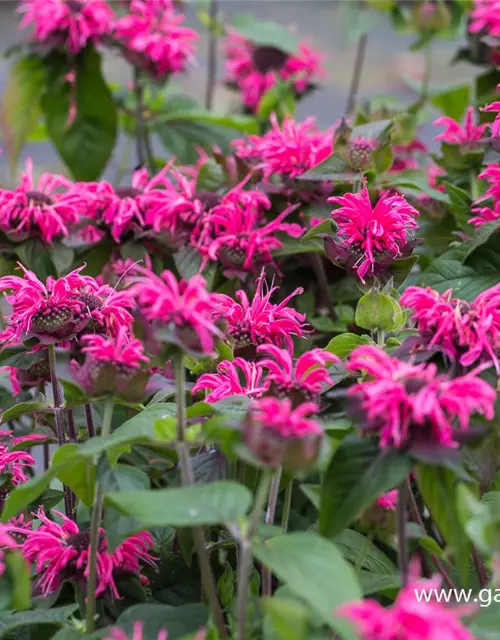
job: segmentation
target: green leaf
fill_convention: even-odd
[[[101,73],[101,57],[93,47],[88,47],[76,59],[76,114],[72,123],[67,126],[73,90],[63,77],[57,82],[51,83],[42,99],[42,108],[50,137],[61,157],[70,170],[74,178],[78,180],[92,181],[99,178],[113,152],[117,134],[117,116],[116,107],[111,93]]]
[[[350,354],[352,350],[359,346],[372,343],[371,337],[364,335],[359,335],[351,333],[344,333],[344,334],[333,337],[325,348],[325,350],[336,355],[341,358],[345,358]]]
[[[5,636],[14,630],[19,627],[35,625],[55,625],[62,626],[65,622],[78,608],[78,604],[72,604],[59,607],[54,607],[50,609],[36,609],[32,611],[14,612],[8,612],[0,614],[0,638]]]
[[[345,159],[338,154],[333,153],[324,160],[296,178],[300,180],[318,181],[331,180],[341,181],[347,182],[359,178],[359,173],[352,170]]]
[[[321,222],[313,227],[302,236],[301,237],[300,242],[307,241],[320,235],[326,234],[330,235],[333,231],[333,224],[331,219],[326,219]]]
[[[213,159],[209,159],[199,168],[196,184],[196,189],[198,192],[203,191],[208,191],[212,192],[222,187],[226,179],[225,176],[224,170],[220,163]]]
[[[22,611],[28,609],[31,605],[31,581],[27,563],[20,552],[9,551],[5,556],[6,571],[11,584],[11,592],[10,607],[17,611]]]
[[[14,250],[20,261],[26,268],[36,273],[38,277],[44,282],[48,276],[57,276],[55,266],[51,259],[50,253],[38,238],[31,238],[14,246]]]
[[[271,598],[266,598],[262,600],[262,607],[265,613],[264,628],[264,640],[270,640],[269,636],[265,633],[265,628],[269,625],[274,633],[271,636],[273,640],[307,640],[308,636],[308,628],[310,616],[310,611],[304,604],[296,600],[290,600],[275,596]]]
[[[94,501],[96,478],[96,469],[93,459],[79,455],[80,448],[78,444],[70,443],[60,447],[54,452],[51,463],[56,470],[56,474],[60,481],[69,486],[75,494],[87,507],[91,507]]]
[[[296,99],[293,84],[289,81],[280,81],[265,92],[259,101],[257,109],[257,116],[260,121],[267,124],[272,113],[275,113],[279,121],[287,114],[294,114],[296,107]]]
[[[249,15],[241,15],[232,20],[232,26],[235,30],[254,45],[259,46],[272,47],[290,55],[297,54],[299,43],[297,36],[281,24],[271,21],[260,21]]]
[[[475,232],[470,242],[468,250],[465,256],[465,260],[475,252],[480,247],[487,243],[493,235],[497,233],[500,229],[500,220],[495,220],[497,221],[488,222],[480,226]]]
[[[188,487],[148,491],[111,492],[105,495],[105,502],[125,514],[131,516],[147,527],[168,525],[176,527],[187,527],[201,525],[213,525],[228,521],[236,521],[247,513],[253,497],[247,488],[239,484],[228,481],[222,481]]]
[[[195,102],[192,109],[175,111],[168,113],[162,113],[157,119],[158,122],[170,123],[174,122],[199,123],[211,125],[226,129],[248,134],[257,134],[259,131],[257,120],[252,116],[237,114],[218,114],[210,111],[198,110]]]
[[[113,467],[109,467],[99,477],[99,482],[105,492],[109,492],[132,491],[142,489],[149,489],[150,485],[149,479],[146,473],[137,468],[127,465],[121,464],[117,464]]]
[[[302,491],[310,501],[314,507],[319,510],[320,505],[321,485],[317,484],[301,484],[300,488]]]
[[[15,61],[10,68],[1,103],[1,123],[4,146],[8,156],[12,175],[15,173],[20,154],[29,135],[35,129],[40,113],[40,100],[45,87],[45,67],[42,59],[34,56],[26,56]]]
[[[385,554],[372,542],[367,540],[367,537],[351,529],[347,529],[334,539],[334,542],[341,551],[346,560],[355,565],[360,555],[363,555],[364,559],[360,568],[378,575],[393,575],[398,573],[396,565],[391,561],[389,557]]]
[[[460,227],[470,233],[472,227],[468,223],[471,211],[472,201],[467,191],[456,186],[445,180],[444,186],[451,203],[450,210]]]
[[[388,295],[379,292],[373,289],[361,297],[357,305],[355,315],[355,322],[359,327],[370,330],[381,330],[387,332],[391,332],[401,328],[405,324],[406,314],[402,309],[397,301]]]
[[[416,254],[405,258],[395,259],[390,265],[388,271],[389,275],[393,278],[393,283],[395,288],[402,287],[412,271],[414,267],[418,262],[419,258]]]
[[[188,280],[199,272],[201,264],[201,256],[196,247],[188,246],[184,246],[174,253],[174,262],[177,270],[182,278]]]
[[[50,256],[58,275],[61,276],[67,272],[73,263],[75,253],[73,249],[64,245],[59,242],[55,242],[50,249]]]
[[[55,469],[51,468],[44,473],[37,475],[25,483],[18,485],[9,495],[2,511],[2,522],[7,522],[13,517],[17,515],[27,507],[31,503],[39,497],[48,486],[55,475]]]
[[[361,592],[353,570],[333,543],[311,532],[298,532],[272,538],[267,543],[255,542],[252,547],[254,556],[265,565],[295,594],[308,604],[316,614],[345,640],[356,637],[346,620],[335,617],[335,611],[344,603],[361,599]]]
[[[494,589],[483,589],[478,593],[479,599],[480,607],[476,613],[470,618],[467,625],[474,638],[478,640],[500,640],[500,631],[498,622],[500,615],[500,602],[496,599],[499,593]]]
[[[416,470],[417,483],[425,504],[443,537],[452,550],[460,577],[466,587],[469,570],[469,561],[471,545],[462,527],[457,509],[457,502],[456,495],[458,483],[454,473],[448,469],[441,467],[418,464]]]
[[[351,138],[361,137],[380,142],[386,138],[394,123],[392,119],[381,120],[375,121],[360,125],[354,127],[351,134]]]
[[[45,412],[49,410],[47,405],[45,402],[33,401],[25,401],[17,404],[7,409],[0,414],[0,424],[4,424],[25,414],[30,414],[38,412]]]
[[[364,597],[367,597],[373,594],[390,591],[394,593],[395,596],[402,586],[401,581],[401,576],[397,574],[382,574],[372,573],[368,571],[361,571],[359,577]]]
[[[446,116],[450,117],[459,122],[463,119],[466,109],[471,102],[470,97],[470,85],[466,84],[450,88],[442,92],[433,95],[430,102],[441,111]]]
[[[116,624],[125,631],[127,637],[132,637],[134,623],[139,620],[143,622],[143,638],[148,639],[156,638],[161,630],[168,630],[168,640],[180,640],[188,634],[194,633],[207,624],[209,612],[206,605],[199,603],[194,603],[174,607],[165,605],[149,604],[139,604],[128,608],[118,619]]]
[[[0,365],[5,366],[7,365],[20,367],[19,363],[25,358],[26,354],[26,348],[22,346],[17,347],[7,347],[3,348],[0,352]]]
[[[330,461],[322,486],[319,520],[319,533],[330,538],[337,535],[360,515],[362,511],[373,503],[378,496],[396,487],[406,478],[412,467],[411,461],[404,453],[396,451],[380,451],[378,443],[372,440],[365,440],[350,436],[343,440]]]

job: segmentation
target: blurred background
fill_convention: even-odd
[[[219,12],[229,23],[232,17],[242,13],[255,15],[257,19],[273,20],[294,29],[301,39],[305,39],[325,53],[327,74],[320,88],[300,101],[297,116],[298,120],[313,115],[320,126],[326,128],[344,113],[356,51],[356,42],[348,42],[349,22],[360,8],[357,0],[218,0]],[[423,50],[413,52],[408,49],[416,37],[397,34],[384,15],[379,13],[378,21],[370,31],[359,93],[360,100],[381,96],[389,96],[410,103],[416,95],[411,87],[420,84],[425,69],[425,55]],[[458,40],[450,41],[436,40],[431,44],[432,52],[431,87],[459,84],[472,79],[475,69],[466,63],[452,64],[453,57],[462,43]],[[186,3],[187,24],[200,32],[196,65],[186,74],[175,79],[184,92],[202,101],[206,85],[208,36],[206,29],[197,17],[200,3]],[[17,2],[8,0],[0,3],[0,46],[3,51],[27,37],[27,33],[18,30],[19,16],[16,12]],[[224,73],[223,48],[219,40],[218,51],[217,89],[215,96],[215,110],[226,112],[239,108],[237,95],[224,87],[222,80]],[[48,143],[31,143],[24,149],[23,157],[32,156],[36,166],[55,171],[63,169],[55,151]],[[105,71],[108,81],[125,83],[131,80],[129,67],[115,55],[106,52]],[[0,90],[5,85],[10,61],[0,57]],[[0,155],[0,181],[9,180],[6,158]],[[430,143],[434,134],[431,124],[423,127],[421,135],[425,142]],[[106,172],[111,175],[115,168],[112,161]],[[116,158],[121,150],[118,144]]]

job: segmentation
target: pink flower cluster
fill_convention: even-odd
[[[346,365],[349,370],[364,373],[369,378],[350,387],[348,394],[353,403],[355,414],[359,416],[361,427],[368,432],[380,436],[380,447],[402,448],[421,443],[433,442],[441,446],[458,447],[457,434],[468,429],[471,416],[476,412],[489,420],[493,419],[496,394],[491,386],[472,372],[464,376],[450,379],[438,374],[436,364],[413,364],[400,361],[374,346],[360,346],[352,352]]]
[[[255,112],[263,95],[280,81],[291,82],[297,95],[303,94],[313,83],[316,77],[324,74],[322,66],[323,56],[305,43],[301,42],[295,54],[289,54],[273,46],[257,46],[252,43],[233,30],[225,40],[226,66],[226,82],[237,87],[241,93],[243,105]]]
[[[476,125],[474,123],[474,106],[469,106],[466,113],[465,123],[463,127],[451,117],[445,116],[437,118],[434,122],[434,126],[444,126],[445,130],[434,138],[435,140],[445,142],[452,145],[458,145],[465,151],[474,149],[484,137],[485,131],[488,126],[487,123]]]
[[[24,541],[20,546],[23,555],[27,562],[34,564],[37,575],[37,585],[42,597],[46,597],[55,591],[66,578],[84,586],[89,573],[89,532],[80,530],[75,522],[56,510],[51,513],[59,522],[49,518],[41,507],[35,514],[40,523],[38,527],[23,527],[9,526],[9,531],[23,535]],[[142,532],[125,539],[111,554],[107,549],[107,543],[104,530],[100,528],[100,536],[97,560],[97,580],[96,597],[108,592],[115,598],[120,598],[115,581],[116,575],[123,571],[134,574],[144,583],[149,582],[141,572],[141,564],[144,563],[156,568],[156,559],[149,552],[154,543],[150,533]]]
[[[481,198],[474,204],[478,205],[472,208],[472,212],[477,214],[469,219],[469,223],[477,227],[479,227],[488,222],[496,221],[500,216],[500,163],[495,164],[490,164],[477,176],[481,180],[486,180],[489,186]],[[492,206],[488,206],[490,201]]]
[[[471,303],[453,297],[453,290],[440,294],[430,288],[410,287],[403,294],[400,301],[402,305],[412,310],[412,317],[419,331],[423,345],[432,347],[439,346],[450,359],[458,362],[465,368],[481,362],[492,362],[500,373],[500,284],[481,292]]]
[[[35,465],[35,460],[32,455],[25,451],[19,450],[11,451],[9,444],[0,444],[0,473],[3,477],[10,476],[10,480],[13,485],[17,485],[28,481],[29,477],[27,474],[25,469]],[[12,445],[16,444],[12,441]]]
[[[471,21],[469,25],[469,31],[473,33],[478,33],[482,32],[494,37],[500,37],[500,0],[474,0],[474,8],[470,14]]]
[[[6,568],[5,561],[5,550],[9,549],[13,550],[18,548],[18,545],[14,539],[10,534],[9,527],[8,525],[0,524],[0,577],[4,574]]]

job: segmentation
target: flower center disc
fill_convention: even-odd
[[[275,47],[269,46],[260,46],[255,48],[252,54],[252,59],[255,66],[260,73],[264,74],[273,70],[278,71],[285,65],[288,59],[288,54]]]

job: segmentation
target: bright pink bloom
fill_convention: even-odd
[[[44,172],[36,185],[33,176],[33,163],[29,158],[26,163],[26,171],[21,174],[21,182],[14,190],[0,189],[0,229],[11,239],[15,241],[21,241],[29,237],[40,237],[45,243],[51,243],[53,239],[68,236],[68,226],[78,221],[82,211],[86,211],[87,201],[84,193],[75,188],[72,182],[63,176]]]
[[[30,25],[34,25],[34,39],[54,47],[61,46],[67,48],[67,54],[76,55],[90,42],[97,42],[105,35],[110,34],[115,16],[108,3],[103,0],[23,0],[19,9],[20,12],[25,14],[20,26],[24,28]]]
[[[376,205],[372,206],[366,184],[358,194],[347,193],[343,196],[332,197],[327,201],[343,205],[338,209],[332,211],[331,216],[338,226],[337,235],[341,242],[331,240],[341,248],[356,257],[353,267],[362,282],[367,274],[373,275],[376,271],[377,263],[386,263],[407,254],[412,234],[419,226],[415,219],[420,213],[407,202],[403,196],[386,191],[379,199]]]
[[[471,21],[469,25],[469,31],[473,33],[483,32],[494,37],[500,37],[500,0],[474,0],[475,7],[470,14]]]
[[[58,511],[51,512],[61,520],[62,524],[49,519],[41,507],[35,514],[42,524],[35,529],[10,527],[11,532],[23,534],[26,538],[22,545],[23,556],[30,563],[35,563],[38,587],[43,598],[58,589],[63,580],[68,579],[85,584],[89,570],[89,531],[80,531],[77,524]],[[140,562],[146,563],[156,568],[155,558],[147,552],[153,545],[153,541],[149,533],[143,532],[130,537],[120,544],[112,554],[108,552],[104,529],[99,530],[100,537],[97,558],[97,580],[96,597],[108,592],[115,598],[120,598],[115,582],[115,575],[122,571],[134,573],[144,584],[148,580],[140,573]]]
[[[452,297],[452,289],[440,294],[430,288],[410,287],[401,296],[401,305],[413,310],[412,317],[426,345],[442,347],[448,357],[467,367],[479,362],[493,362],[498,373],[500,370],[500,285],[496,285],[478,295],[474,301],[468,302]]]
[[[437,575],[429,579],[419,579],[419,566],[412,562],[409,582],[399,593],[392,607],[384,607],[375,600],[368,599],[363,601],[344,604],[337,610],[337,614],[353,622],[362,640],[474,640],[472,633],[460,623],[459,617],[471,614],[475,609],[475,605],[466,605],[459,607],[447,607],[436,601],[417,600],[416,593],[430,594],[440,592],[441,578]]]
[[[274,113],[270,118],[271,128],[268,132],[262,135],[251,135],[246,139],[237,139],[232,143],[236,150],[236,155],[249,162],[251,166],[263,173],[265,180],[269,180],[272,176],[279,175],[295,178],[321,162],[333,152],[333,128],[323,132],[318,129],[313,118],[308,118],[301,123],[296,122],[290,115],[286,116],[280,125]]]
[[[205,373],[198,379],[192,389],[192,394],[198,393],[199,391],[211,389],[212,391],[206,395],[205,401],[211,403],[233,395],[245,395],[252,398],[257,398],[267,391],[269,384],[262,380],[264,373],[264,369],[260,363],[248,362],[239,356],[232,361],[224,361],[218,364],[217,369],[217,373]],[[239,370],[243,376],[243,382],[240,381]]]
[[[470,210],[476,214],[468,220],[468,223],[473,225],[477,228],[481,226],[486,223],[495,221],[500,218],[500,200],[497,200],[494,204],[494,208],[483,206],[474,207]]]
[[[150,218],[156,214],[161,215],[162,208],[168,205],[170,200],[165,189],[169,184],[165,174],[171,165],[167,165],[164,169],[150,179],[147,169],[140,169],[134,172],[131,186],[125,186],[113,187],[110,183],[103,181],[92,183],[78,183],[75,188],[79,191],[84,192],[89,202],[86,213],[88,217],[94,220],[96,225],[108,228],[114,241],[120,244],[121,238],[128,232],[142,233],[146,223],[145,218],[147,214]]]
[[[212,239],[206,247],[200,243],[199,250],[209,259],[214,261],[218,260],[231,271],[227,273],[256,272],[266,265],[275,263],[271,252],[283,247],[283,243],[276,237],[276,233],[283,232],[294,238],[300,237],[305,229],[298,224],[282,222],[298,206],[294,205],[289,207],[267,224],[257,209],[221,206],[215,207],[212,211],[207,221]]]
[[[253,111],[257,109],[260,100],[265,93],[277,84],[278,80],[291,82],[297,95],[303,94],[313,83],[316,76],[324,75],[322,64],[324,56],[314,50],[305,43],[301,43],[296,54],[290,55],[272,46],[256,46],[234,31],[229,34],[225,42],[226,62],[226,82],[236,86],[242,94],[242,100],[244,105]]]
[[[349,389],[349,395],[362,413],[362,428],[380,435],[380,446],[399,448],[416,443],[437,443],[442,446],[458,447],[456,436],[458,431],[467,431],[471,415],[477,412],[490,420],[494,417],[494,405],[496,394],[491,386],[472,372],[464,376],[449,380],[445,376],[439,375],[435,363],[415,365],[393,358],[377,347],[367,345],[356,348],[351,354],[346,367],[352,371],[361,371],[370,376],[368,380],[358,383]]]
[[[136,299],[138,308],[148,323],[167,325],[172,331],[172,339],[190,349],[207,353],[212,353],[216,337],[222,337],[222,333],[214,323],[214,319],[219,310],[219,295],[208,292],[204,278],[198,275],[194,276],[188,281],[183,280],[179,282],[173,273],[167,270],[163,271],[159,276],[144,268],[137,268],[142,275],[132,277],[133,286],[128,291]]]
[[[295,401],[299,398],[302,403],[307,400],[315,401],[327,385],[331,385],[332,381],[326,368],[326,364],[340,362],[338,357],[321,349],[313,349],[300,356],[294,364],[291,351],[284,349],[280,349],[274,345],[265,344],[257,347],[257,353],[266,354],[271,357],[260,360],[259,365],[269,370],[268,380],[272,382],[272,392],[280,397],[288,397]]]
[[[125,55],[132,64],[141,68],[157,79],[163,78],[170,74],[184,71],[188,63],[194,59],[195,45],[198,39],[198,34],[194,30],[182,25],[185,19],[183,15],[176,12],[172,3],[159,2],[155,0],[131,0],[130,5],[130,13],[118,19],[115,24],[113,34],[116,40],[123,46]]]
[[[295,296],[303,293],[303,288],[297,288],[279,304],[272,303],[271,298],[274,292],[278,291],[279,287],[268,287],[263,272],[256,282],[256,291],[251,303],[243,290],[237,291],[235,295],[239,303],[225,295],[219,295],[219,309],[218,316],[227,323],[226,333],[235,341],[235,348],[239,348],[266,343],[271,343],[293,349],[293,336],[302,337],[306,332],[305,315],[286,305]]]
[[[500,101],[496,101],[487,105],[481,109],[482,111],[498,113],[493,123],[487,123],[490,128],[492,137],[500,137]],[[497,0],[498,9],[500,9],[500,0]],[[497,92],[500,92],[500,83],[497,87]],[[500,17],[498,21],[499,27],[499,35],[500,33]]]
[[[36,336],[43,342],[55,342],[67,339],[81,332],[91,320],[103,330],[113,332],[121,325],[131,326],[132,318],[127,309],[133,307],[133,300],[124,292],[116,292],[107,285],[99,286],[93,277],[80,275],[82,267],[59,279],[48,277],[45,285],[31,272],[19,265],[24,272],[24,279],[17,276],[5,276],[0,279],[0,291],[13,290],[13,295],[8,295],[7,299],[14,309],[9,319],[9,327],[17,341],[21,342],[28,337]]]
[[[381,495],[377,500],[377,505],[387,510],[393,511],[396,510],[398,499],[398,491],[399,490],[395,489]]]
[[[396,144],[392,146],[393,157],[394,159],[391,167],[390,172],[395,173],[409,170],[420,169],[420,164],[415,154],[419,154],[422,155],[428,153],[428,148],[422,141],[416,138],[407,144]]]
[[[116,338],[109,338],[95,334],[86,335],[82,337],[81,342],[86,343],[81,352],[88,354],[94,360],[98,362],[105,362],[133,369],[139,369],[142,362],[149,362],[149,358],[144,355],[144,348],[142,342],[129,335],[123,326],[118,332]]]
[[[291,402],[288,398],[282,399],[271,397],[267,397],[254,401],[251,406],[252,418],[259,425],[261,429],[268,430],[282,438],[287,439],[303,438],[312,435],[323,435],[323,429],[316,421],[307,417],[310,414],[319,412],[319,408],[315,403],[307,402],[294,409]]]
[[[17,549],[18,545],[10,534],[10,529],[9,525],[0,524],[0,577],[4,574],[6,568],[5,563],[5,549]]]
[[[143,640],[143,623],[140,621],[135,621],[133,627],[132,636],[128,636],[121,628],[117,627],[112,627],[110,631],[111,635],[104,638],[104,640]],[[168,631],[165,629],[158,632],[157,638],[156,640],[168,640]]]
[[[28,481],[29,477],[24,469],[31,467],[35,464],[35,458],[25,451],[20,450],[14,451],[9,451],[9,447],[5,444],[0,444],[0,475],[10,475],[12,484],[17,485]]]
[[[459,145],[464,149],[472,149],[478,146],[477,143],[483,139],[485,131],[488,125],[486,123],[477,125],[474,124],[474,106],[469,106],[467,110],[464,126],[463,127],[452,118],[447,116],[443,116],[434,120],[434,126],[444,126],[445,130],[440,134],[435,136],[435,140],[445,142],[452,145]]]
[[[477,176],[481,180],[486,180],[490,186],[478,202],[479,203],[491,198],[495,201],[500,200],[500,163],[490,164]]]

